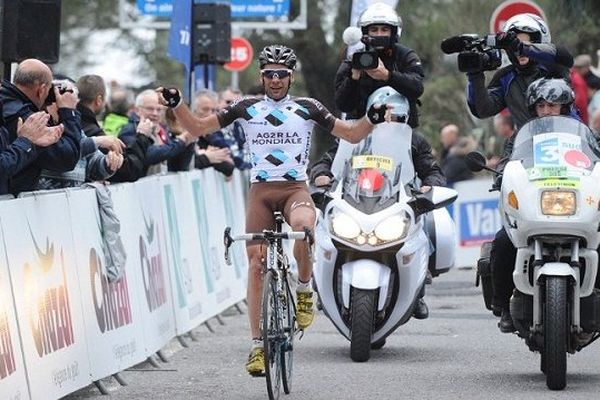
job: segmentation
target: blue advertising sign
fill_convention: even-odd
[[[170,57],[178,61],[183,64],[188,72],[191,70],[191,20],[192,0],[178,0],[173,8],[172,18],[167,53]]]
[[[139,11],[142,15],[149,15],[157,17],[170,17],[172,13],[173,7],[173,0],[137,0],[137,7]]]
[[[496,233],[501,227],[501,217],[498,211],[498,200],[480,200],[461,203],[459,211],[460,217],[460,246],[468,246],[482,243],[493,239]]]
[[[232,20],[257,19],[279,18],[288,16],[290,12],[290,0],[231,0],[227,1],[205,0],[195,0],[194,3],[223,3],[230,4]],[[137,8],[141,14],[164,18],[169,18],[175,13],[174,9],[179,6],[180,2],[187,3],[188,1],[179,0],[175,2],[172,0],[137,0]]]

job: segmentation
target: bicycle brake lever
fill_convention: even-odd
[[[313,262],[314,257],[313,255],[314,237],[311,229],[305,227],[304,230],[306,236],[305,239],[307,241],[308,245],[308,252],[309,260]]]

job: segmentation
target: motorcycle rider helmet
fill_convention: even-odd
[[[390,41],[390,45],[397,42],[401,36],[402,28],[402,20],[395,10],[390,6],[384,3],[379,2],[371,5],[364,10],[359,17],[358,21],[358,25],[361,29],[363,35],[368,35],[368,27],[372,25],[387,25],[391,27],[392,31]]]
[[[295,52],[290,48],[283,45],[275,44],[274,45],[270,45],[263,48],[258,57],[260,69],[263,69],[265,65],[270,64],[280,64],[286,66],[289,70],[294,70],[297,62],[297,58]]]
[[[569,114],[572,105],[574,101],[574,92],[564,79],[560,79],[540,78],[530,84],[526,93],[526,99],[529,110],[535,115],[535,106],[539,101],[543,100],[549,103],[561,104],[561,114]]]
[[[405,96],[402,95],[390,86],[384,86],[374,91],[369,97],[367,101],[367,110],[369,110],[373,104],[385,104],[392,108],[391,113],[393,121],[404,123],[407,123],[409,115],[410,106],[408,101]]]
[[[504,32],[525,33],[529,35],[532,43],[551,43],[551,36],[549,28],[545,21],[537,15],[529,13],[524,13],[522,14],[518,14],[508,19],[504,25],[503,30]]]

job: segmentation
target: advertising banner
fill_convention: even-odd
[[[78,269],[74,255],[72,223],[66,206],[66,194],[54,193],[3,202],[0,215],[8,259],[25,363],[29,381],[31,397],[35,399],[57,398],[83,387],[91,382],[78,277]]]
[[[159,179],[163,196],[165,233],[171,274],[171,284],[175,314],[176,330],[178,334],[186,333],[211,317],[209,303],[214,300],[208,295],[205,282],[205,266],[200,242],[199,231],[195,225],[194,210],[191,187],[189,183],[188,174],[167,175]]]
[[[472,266],[476,265],[482,242],[493,240],[496,233],[501,227],[501,219],[498,209],[498,192],[488,192],[492,184],[492,179],[475,179],[466,181],[457,182],[453,188],[458,191],[458,197],[453,206],[453,216],[456,226],[458,248],[456,255],[456,266]]]
[[[84,310],[84,320],[91,364],[91,376],[94,381],[108,376],[140,362],[146,358],[144,345],[143,328],[139,299],[135,290],[136,273],[126,268],[124,275],[119,281],[109,282],[106,270],[106,256],[101,234],[100,214],[98,210],[95,191],[92,189],[67,191],[68,208],[72,221],[75,221],[73,236],[82,301]],[[128,257],[135,257],[135,255],[128,252]]]
[[[126,248],[137,249],[128,258],[134,259],[138,265],[136,269],[139,273],[137,280],[138,295],[141,301],[146,349],[150,353],[156,352],[167,343],[175,334],[175,328],[169,270],[162,214],[162,198],[158,193],[159,184],[157,177],[148,177],[128,186],[132,195],[129,200],[134,206],[130,216],[134,230],[131,246],[126,244]]]
[[[2,232],[0,229],[0,391],[3,399],[11,400],[30,399],[29,394],[25,368],[22,355],[20,338],[15,315],[15,308],[8,267]]]

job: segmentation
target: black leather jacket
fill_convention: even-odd
[[[368,97],[377,89],[384,86],[390,86],[406,97],[410,105],[409,125],[414,129],[418,124],[417,100],[424,92],[423,80],[424,74],[418,54],[409,48],[396,43],[393,48],[380,52],[380,57],[386,67],[390,72],[390,77],[388,81],[375,80],[363,71],[358,81],[351,78],[351,61],[344,61],[339,67],[335,77],[335,102],[339,110],[348,114],[348,118],[355,119],[362,117],[365,113]]]

